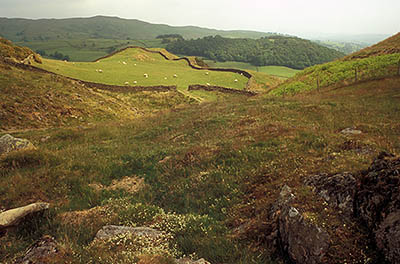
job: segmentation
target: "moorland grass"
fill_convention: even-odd
[[[0,204],[8,208],[39,199],[51,202],[57,216],[72,210],[81,210],[103,206],[110,216],[93,217],[84,225],[78,227],[60,220],[51,220],[34,235],[26,233],[22,236],[8,235],[0,239],[2,261],[8,261],[30,241],[42,234],[53,234],[65,247],[72,262],[91,261],[107,263],[98,259],[103,253],[87,247],[96,232],[104,224],[124,224],[134,226],[152,226],[173,235],[179,254],[192,255],[205,258],[212,263],[273,263],[265,243],[265,224],[271,203],[276,199],[282,186],[287,183],[303,201],[298,206],[330,232],[335,232],[339,216],[334,210],[323,210],[320,200],[302,184],[304,178],[311,174],[356,171],[368,167],[374,156],[383,150],[399,155],[398,131],[400,122],[398,90],[400,86],[399,78],[361,84],[333,91],[328,89],[302,96],[287,98],[259,97],[248,99],[240,97],[217,103],[206,103],[125,123],[114,122],[98,123],[95,127],[46,131],[32,131],[14,135],[27,138],[37,145],[39,153],[27,166],[10,166],[12,159],[21,160],[19,156],[3,158],[1,164],[8,166],[0,184]],[[92,183],[110,184],[114,180],[133,175],[143,178],[147,186],[143,190],[132,194],[121,190],[96,192],[88,185]],[[351,250],[357,233],[352,237],[347,237],[346,244],[341,241],[332,241],[332,248],[341,248],[328,253],[337,264],[352,254],[355,259],[363,257]],[[369,146],[370,151],[362,153],[341,146],[350,139]],[[338,132],[347,127],[355,127],[363,132],[357,136],[347,136]],[[242,237],[235,238],[235,229],[244,223],[251,223]],[[118,254],[115,248],[107,248],[108,255]],[[50,136],[49,140],[42,142],[43,136]],[[46,157],[46,153],[52,153],[51,158]]]

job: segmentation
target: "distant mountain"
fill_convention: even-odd
[[[171,43],[167,46],[167,50],[176,54],[182,54],[192,56],[198,56],[205,57],[212,60],[219,61],[233,61],[246,62],[258,66],[273,65],[290,67],[296,69],[302,69],[306,67],[331,61],[343,57],[344,53],[319,45],[311,41],[295,37],[279,36],[271,36],[258,39],[232,39],[219,36],[211,37],[212,36],[194,40],[178,41]]]
[[[363,45],[365,47],[370,46],[379,42],[391,36],[388,34],[340,34],[320,33],[316,33],[314,34],[299,34],[299,36],[308,39],[313,40],[317,40],[325,42],[325,41],[351,43]]]
[[[185,39],[198,38],[213,35],[219,35],[230,38],[258,38],[270,35],[274,33],[266,33],[262,32],[238,30],[228,31],[189,26],[176,27],[162,24],[153,24],[134,19],[124,19],[116,17],[96,16],[95,17],[85,18],[51,19],[38,19],[38,20],[14,18],[0,18],[0,35],[13,41],[37,41],[61,39],[83,39],[81,38],[92,39],[100,38],[107,39],[155,39],[158,35],[169,34],[181,34]]]

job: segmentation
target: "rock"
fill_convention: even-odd
[[[362,172],[360,178],[354,199],[354,207],[355,215],[359,217],[366,225],[375,239],[377,246],[384,254],[386,258],[393,263],[400,263],[400,171],[400,157],[397,158],[390,154],[383,152],[375,159],[367,170]]]
[[[203,259],[203,258],[196,261],[186,258],[182,258],[184,259],[178,259],[176,260],[176,264],[211,264],[211,263]]]
[[[32,143],[25,139],[15,138],[8,134],[1,136],[0,139],[0,155],[8,153],[12,151],[22,150],[27,149],[35,149],[35,148]]]
[[[1,213],[0,214],[0,230],[1,230],[17,225],[25,216],[48,209],[50,205],[51,204],[45,203],[35,203],[26,206],[13,209],[5,211]]]
[[[97,232],[95,239],[100,240],[107,240],[116,236],[126,234],[131,234],[137,236],[144,236],[152,238],[156,238],[160,236],[161,236],[162,232],[159,231],[151,228],[145,227],[132,227],[122,226],[108,225],[106,226],[105,226]]]
[[[304,181],[305,185],[312,187],[314,192],[323,198],[330,206],[335,207],[343,211],[347,216],[351,216],[353,213],[353,203],[354,189],[356,182],[355,177],[351,173],[346,172],[342,173],[331,175],[324,173],[307,177]]]
[[[326,263],[326,254],[330,244],[330,237],[326,231],[308,218],[303,216],[304,215],[299,209],[292,205],[293,202],[296,198],[289,187],[285,185],[282,189],[279,197],[273,207],[273,213],[276,223],[275,228],[271,228],[271,234],[267,235],[268,239],[275,239],[276,241],[272,243],[277,245],[284,255],[287,255],[292,262],[297,263]]]
[[[53,237],[49,236],[45,236],[36,242],[30,247],[28,249],[22,258],[20,258],[14,263],[20,264],[43,263],[57,263],[53,261],[60,253],[59,247],[57,243]]]
[[[340,131],[341,134],[350,135],[358,135],[362,133],[362,131],[354,129],[355,128],[346,128]]]

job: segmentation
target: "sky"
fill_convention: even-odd
[[[174,26],[180,26],[191,25],[219,29],[232,30],[236,29],[245,30],[253,30],[265,32],[275,32],[298,35],[316,34],[320,33],[329,34],[385,34],[392,35],[400,31],[400,0],[392,0],[276,0],[272,1],[264,0],[66,0],[0,0],[0,17],[35,18],[54,18],[87,17],[98,15],[116,16],[129,19],[137,19],[152,23],[168,24]]]

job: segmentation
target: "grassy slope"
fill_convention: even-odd
[[[266,97],[247,99],[241,97],[217,103],[206,103],[177,111],[125,123],[110,123],[87,129],[61,129],[14,134],[30,140],[39,147],[38,151],[12,155],[0,161],[3,167],[0,188],[0,204],[8,208],[39,199],[50,202],[56,206],[38,230],[27,227],[1,238],[0,255],[9,260],[42,234],[51,234],[61,242],[66,253],[65,258],[74,262],[91,261],[105,263],[110,256],[116,261],[124,258],[111,248],[95,250],[88,246],[98,228],[106,224],[152,225],[156,222],[158,227],[173,234],[179,250],[186,255],[196,252],[198,257],[204,257],[212,263],[270,263],[266,246],[262,244],[266,218],[270,203],[274,201],[283,185],[288,184],[302,200],[299,209],[312,216],[333,235],[341,223],[341,240],[333,240],[332,251],[328,252],[331,263],[353,262],[365,257],[355,246],[365,241],[350,222],[345,229],[335,210],[323,209],[323,202],[302,185],[302,180],[309,175],[324,172],[353,171],[366,168],[377,153],[382,150],[400,154],[400,144],[397,140],[400,120],[399,78],[362,84],[337,91],[326,91],[287,99]],[[91,183],[110,184],[112,180],[133,175],[143,178],[148,185],[143,191],[133,195],[119,190],[96,192],[87,185]],[[94,214],[77,227],[56,217],[66,211],[86,209],[106,204],[107,215]],[[350,140],[369,147],[370,151],[361,154],[343,147]],[[363,131],[361,135],[347,137],[338,132],[345,127],[354,127]],[[240,240],[232,237],[232,230],[244,223],[250,223]],[[45,136],[51,136],[47,142],[40,141]],[[247,245],[251,245],[252,251],[247,251]]]
[[[400,53],[400,33],[397,33],[389,38],[378,43],[370,47],[368,47],[352,54],[344,58],[344,60],[350,60],[360,58],[364,58],[374,56],[386,55],[389,54]]]
[[[7,130],[49,127],[71,125],[85,125],[91,122],[117,119],[122,121],[131,120],[143,115],[175,107],[181,104],[187,104],[190,100],[176,92],[165,92],[161,93],[143,92],[128,94],[122,94],[92,89],[88,89],[77,82],[61,77],[19,69],[0,61],[0,130]],[[0,42],[4,57],[10,57],[19,61],[33,52],[28,49],[17,47],[8,42]]]
[[[300,70],[297,70],[282,66],[262,66],[258,67],[250,64],[250,63],[232,61],[228,62],[215,62],[211,60],[205,60],[206,63],[211,67],[230,68],[234,68],[246,70],[250,70],[265,73],[269,75],[280,77],[285,79],[288,78],[293,77]]]
[[[336,86],[345,86],[356,82],[377,79],[391,76],[395,76],[399,74],[400,60],[400,33],[377,44],[350,55],[340,60],[307,68],[296,75],[272,91],[274,95],[291,94],[316,89],[319,83],[319,87]]]
[[[99,61],[95,63],[75,62],[75,63],[52,60],[44,60],[43,65],[36,65],[47,70],[71,77],[89,81],[108,84],[123,85],[128,81],[132,86],[136,80],[138,86],[171,85],[177,85],[178,89],[182,91],[187,90],[188,85],[193,84],[208,84],[220,86],[243,90],[248,80],[247,78],[239,74],[223,72],[209,72],[208,76],[205,71],[195,70],[189,67],[186,61],[167,61],[161,55],[151,53],[138,49],[128,49],[113,56]],[[147,78],[143,77],[146,72],[150,76]],[[96,72],[96,69],[101,69],[103,73]],[[175,73],[179,78],[173,78]],[[239,82],[234,82],[236,78]]]

